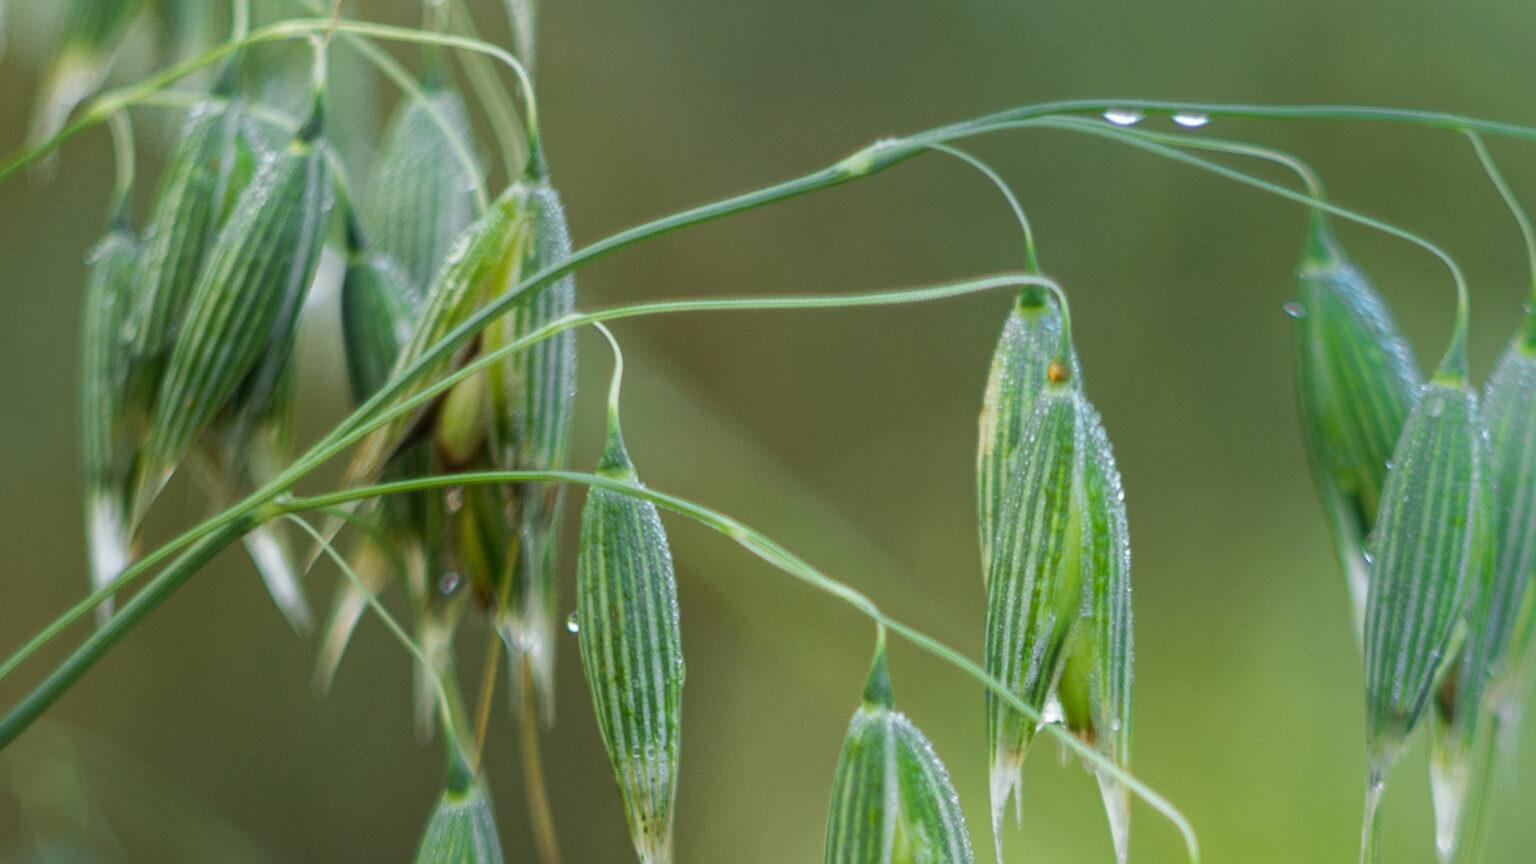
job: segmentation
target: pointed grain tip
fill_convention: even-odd
[[[882,634],[863,692],[863,702],[866,707],[880,707],[889,709],[894,707],[894,695],[887,667],[885,642]]]

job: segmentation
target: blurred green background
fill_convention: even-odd
[[[1137,642],[1135,771],[1191,817],[1210,862],[1355,861],[1364,762],[1362,677],[1338,576],[1299,444],[1286,316],[1304,220],[1298,207],[1099,140],[1028,131],[973,143],[1016,188],[1037,229],[1043,265],[1069,289],[1086,382],[1116,446],[1132,524]],[[1536,123],[1536,9],[1527,0],[1094,3],[546,0],[538,69],[546,148],[579,245],[649,218],[829,164],[870,141],[1022,103],[1075,96],[1394,104]],[[0,861],[407,861],[442,782],[440,749],[413,738],[407,657],[374,620],[365,621],[328,698],[310,690],[315,640],[296,637],[269,602],[248,560],[229,552],[129,637],[0,761]],[[998,295],[882,311],[703,315],[624,322],[614,328],[629,353],[625,432],[647,483],[717,507],[762,530],[928,632],[979,657],[983,614],[972,495],[975,427],[988,360],[1008,302]],[[690,523],[668,518],[679,572],[689,673],[676,845],[680,862],[818,861],[833,766],[869,660],[873,630],[856,615]],[[0,650],[11,650],[84,593],[74,381],[82,260],[100,230],[111,181],[110,146],[100,129],[67,146],[52,184],[22,177],[0,188]],[[590,267],[578,279],[582,307],[664,297],[874,290],[1018,268],[1018,231],[994,190],[960,163],[931,156],[857,184],[660,240]],[[1474,288],[1473,370],[1481,377],[1513,329],[1528,282],[1517,234],[1462,138],[1432,131],[1364,125],[1216,120],[1210,131],[1289,147],[1316,163],[1336,200],[1426,233],[1463,262]],[[567,862],[633,860],[571,637],[562,644],[560,722],[544,741],[557,827]],[[898,703],[928,734],[955,776],[981,860],[991,860],[981,690],[954,671],[901,644],[891,658]],[[1010,862],[1113,861],[1094,783],[1043,739],[1027,765],[1024,830],[1006,830]],[[1425,364],[1439,358],[1449,331],[1452,284],[1435,260],[1397,240],[1344,226],[1344,242],[1391,300]],[[18,145],[60,2],[10,0],[8,53],[0,64],[0,152]],[[1385,862],[1434,861],[1422,740],[1401,763],[1384,805]],[[1536,849],[1536,730],[1495,809],[1489,862],[1529,861]],[[510,715],[499,707],[487,758],[509,862],[534,860]],[[315,435],[345,402],[335,339],[322,309],[305,337],[304,429]],[[395,94],[340,56],[352,156],[360,160]],[[599,437],[607,349],[584,333],[576,465],[591,466]],[[1141,804],[1134,811],[1133,861],[1181,861],[1178,834]],[[1536,203],[1536,150],[1492,141],[1515,190]],[[173,118],[143,109],[140,170],[153,178]],[[167,496],[160,536],[204,512],[197,496],[179,485]],[[410,24],[416,3],[356,1],[351,15]],[[59,647],[0,687],[9,705],[64,654]],[[476,673],[486,633],[467,626],[459,647],[466,674]],[[308,593],[326,607],[337,575],[318,569]],[[500,9],[477,4],[482,29],[505,42]],[[118,80],[146,67],[126,56]]]

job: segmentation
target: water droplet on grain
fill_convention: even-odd
[[[578,620],[578,613],[573,610],[568,617],[566,623],[566,628],[571,634],[579,633],[580,626]]]
[[[1283,308],[1286,314],[1295,319],[1301,319],[1305,317],[1307,313],[1306,309],[1299,301],[1291,301],[1284,304]]]
[[[1104,119],[1112,124],[1120,126],[1129,126],[1134,125],[1144,119],[1144,112],[1132,109],[1111,109],[1103,112]]]
[[[1437,398],[1430,401],[1427,407],[1430,417],[1439,417],[1443,411],[1444,407],[1444,400]]]
[[[451,595],[459,586],[461,578],[457,572],[449,571],[441,575],[438,585],[439,592],[444,595]]]
[[[1178,125],[1185,128],[1198,128],[1204,126],[1209,123],[1209,115],[1198,112],[1179,112],[1172,115],[1173,122]]]

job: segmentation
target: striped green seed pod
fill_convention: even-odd
[[[375,248],[398,264],[413,293],[413,303],[420,304],[455,240],[475,218],[474,190],[479,179],[464,163],[457,150],[474,140],[462,96],[445,86],[430,86],[422,98],[407,97],[397,108],[388,125],[372,184],[370,222]]]
[[[463,789],[449,789],[444,792],[426,828],[415,858],[416,864],[502,864],[504,859],[489,798],[482,781],[469,781]]]
[[[1315,223],[1306,256],[1298,271],[1298,299],[1286,307],[1296,320],[1297,383],[1302,431],[1313,479],[1324,507],[1337,555],[1346,578],[1357,637],[1362,633],[1369,573],[1363,543],[1374,525],[1389,460],[1423,379],[1412,351],[1386,304],[1362,272],[1345,255],[1324,222]]]
[[[1110,444],[1097,411],[1088,406],[1083,420],[1088,425],[1085,488],[1087,527],[1083,565],[1084,612],[1075,625],[1065,657],[1058,692],[1066,726],[1118,767],[1129,770],[1134,647],[1131,595],[1129,533],[1121,479]],[[1118,859],[1123,863],[1128,857],[1129,825],[1129,792],[1120,780],[1102,768],[1089,768],[1098,779]]]
[[[1034,404],[1046,382],[1046,370],[1060,342],[1061,315],[1044,289],[1032,286],[1021,292],[1006,320],[993,355],[980,418],[977,463],[978,520],[983,577],[987,578],[994,539],[1001,531],[1004,502],[1009,487],[1007,470]]]
[[[105,236],[92,251],[83,299],[81,343],[82,356],[80,385],[85,512],[93,588],[99,589],[112,582],[130,561],[131,536],[126,509],[135,446],[126,434],[123,410],[127,348],[123,335],[131,301],[134,266],[139,254],[139,243],[121,213]],[[98,619],[104,621],[113,612],[110,601],[98,607]]]
[[[826,864],[895,864],[899,862],[922,862],[926,864],[972,864],[974,856],[957,795],[947,771],[928,741],[906,716],[894,710],[883,642],[878,650],[861,706],[852,718],[834,777],[826,840]]]
[[[1484,409],[1489,431],[1491,475],[1494,497],[1496,559],[1486,622],[1480,629],[1481,650],[1490,683],[1490,696],[1499,703],[1512,698],[1524,665],[1531,635],[1528,621],[1520,622],[1520,612],[1533,594],[1536,572],[1536,317],[1529,318],[1524,332],[1512,341],[1496,365],[1485,388]]]
[[[316,270],[333,197],[330,168],[319,144],[319,111],[285,152],[268,157],[240,196],[201,268],[159,390],[135,500],[135,521],[140,517],[198,436],[221,409],[264,404],[275,391],[303,299]]]
[[[641,864],[668,864],[672,859],[672,831],[680,746],[681,697],[685,671],[680,640],[676,581],[666,535],[654,503],[596,486],[589,491],[583,514],[577,575],[579,642],[583,665],[602,734],[613,767],[635,847]],[[639,486],[619,430],[616,414],[610,413],[608,443],[597,470],[600,475]]]
[[[517,488],[517,554],[511,603],[497,611],[497,626],[509,650],[514,699],[533,698],[523,692],[519,661],[529,663],[546,727],[554,722],[554,675],[558,604],[556,596],[559,540],[565,484],[523,484]],[[570,434],[574,418],[577,358],[574,332],[566,331],[514,355],[507,366],[499,410],[497,464],[513,470],[558,470],[568,467]],[[530,229],[520,273],[534,273],[569,256],[572,247],[560,197],[544,177],[518,184]],[[575,277],[567,276],[556,281],[510,315],[510,339],[522,338],[575,310]]]
[[[59,46],[44,80],[32,118],[27,140],[30,147],[45,141],[61,130],[73,109],[98,89],[107,75],[128,28],[142,7],[142,0],[72,0]]]
[[[494,201],[484,214],[458,236],[430,288],[410,339],[401,348],[392,374],[400,372],[423,357],[428,349],[469,317],[487,298],[505,289],[508,274],[518,266],[528,227],[513,186]],[[349,482],[366,481],[379,475],[408,434],[419,430],[424,411],[411,416],[399,418],[368,436],[349,470]],[[417,382],[403,389],[397,398],[403,400],[415,394],[454,367],[462,365],[478,346],[473,342],[451,357],[434,364]]]
[[[1476,592],[1468,608],[1466,638],[1457,665],[1438,690],[1432,705],[1433,733],[1430,767],[1437,828],[1437,848],[1443,861],[1452,861],[1465,838],[1481,826],[1463,824],[1467,817],[1477,819],[1483,808],[1477,804],[1465,807],[1470,783],[1480,783],[1474,794],[1487,795],[1490,776],[1474,777],[1476,754],[1494,742],[1480,743],[1479,736],[1496,736],[1505,719],[1519,714],[1509,706],[1517,700],[1522,667],[1518,630],[1522,610],[1529,602],[1532,570],[1536,570],[1536,414],[1536,346],[1523,332],[1511,341],[1485,387],[1484,412],[1488,425],[1492,541],[1486,545]]]
[[[215,97],[193,108],[182,128],[159,187],[145,234],[145,252],[139,263],[133,318],[134,397],[149,405],[169,356],[202,266],[232,206],[252,178],[263,147],[240,104]],[[225,85],[233,82],[233,64],[225,71]]]
[[[413,294],[405,276],[395,262],[371,248],[355,218],[350,213],[347,222],[347,265],[341,289],[340,310],[344,351],[350,389],[355,402],[361,403],[371,396],[387,379],[403,344],[411,337]]]
[[[1477,395],[1461,381],[1438,378],[1425,385],[1406,422],[1383,487],[1381,508],[1368,547],[1371,563],[1364,636],[1371,789],[1380,788],[1404,741],[1418,724],[1456,655],[1457,641],[1469,605],[1474,604],[1492,540],[1488,458],[1485,428]]]
[[[1053,695],[1061,670],[1068,636],[1083,607],[1083,566],[1090,526],[1087,510],[1087,402],[1072,382],[1059,356],[1051,365],[1050,377],[1025,426],[1009,472],[1010,487],[992,557],[987,599],[985,669],[1028,704],[1040,711]],[[1002,815],[1010,792],[1021,812],[1023,758],[1037,725],[989,691],[986,697],[994,835],[1000,848]]]

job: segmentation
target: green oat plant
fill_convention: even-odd
[[[1526,694],[1536,587],[1536,311],[1528,315],[1481,393],[1467,379],[1470,291],[1456,262],[1428,240],[1329,201],[1317,173],[1292,154],[1197,132],[1213,117],[1370,121],[1429,126],[1465,135],[1526,236],[1536,297],[1536,238],[1480,136],[1536,140],[1536,129],[1450,114],[1358,106],[1262,106],[1116,100],[1044,102],[876,143],[805,176],[686,210],[575,248],[540,137],[532,67],[538,15],[533,0],[506,0],[515,53],[484,41],[460,0],[424,1],[418,30],[357,21],[309,0],[233,0],[227,40],[214,41],[212,3],[77,0],[40,94],[26,149],[0,165],[0,184],[94,126],[108,123],[119,161],[107,229],[90,260],[81,343],[80,396],[91,593],[0,663],[4,680],[94,611],[98,627],[0,718],[0,749],[13,742],[119,641],[228,545],[243,540],[278,606],[300,632],[311,626],[304,574],[325,555],[343,575],[322,635],[315,677],[328,685],[363,614],[379,616],[414,662],[417,730],[444,743],[444,789],[415,854],[419,862],[502,862],[483,750],[504,654],[539,860],[559,861],[554,815],[544,794],[537,730],[555,723],[553,672],[563,560],[557,555],[569,487],[586,487],[575,566],[576,628],[589,692],[639,861],[672,862],[684,677],[683,621],[662,510],[701,522],[792,577],[857,609],[875,625],[875,658],[832,779],[826,837],[827,862],[973,862],[974,851],[949,774],[927,739],[894,705],[885,652],[888,633],[905,639],[981,684],[989,750],[993,848],[1000,862],[1007,799],[1022,817],[1022,771],[1030,742],[1045,733],[1080,758],[1099,784],[1117,860],[1130,861],[1130,797],[1140,798],[1180,831],[1192,863],[1200,850],[1190,822],[1130,770],[1134,650],[1129,532],[1120,473],[1073,341],[1068,292],[1043,272],[1025,209],[998,174],[955,144],[986,133],[1051,130],[1103,137],[1301,204],[1308,215],[1294,303],[1299,417],[1363,651],[1368,725],[1362,861],[1375,860],[1376,809],[1403,744],[1428,715],[1438,852],[1443,861],[1475,861],[1501,752],[1509,752]],[[603,323],[643,315],[917,304],[996,290],[1012,298],[984,386],[976,463],[985,654],[979,663],[883,612],[875,602],[729,516],[641,484],[620,432],[621,351]],[[1021,272],[863,295],[703,299],[577,311],[576,270],[652,238],[863,178],[929,152],[963,160],[996,186],[1020,224]],[[1383,298],[1342,250],[1330,221],[1349,220],[1417,244],[1447,266],[1457,290],[1451,345],[1427,381]],[[293,340],[325,246],[346,262],[339,303],[353,413],[296,454]],[[402,91],[366,178],[327,141],[330,52],[341,40]],[[615,357],[603,454],[591,473],[570,468],[578,327],[600,328]],[[186,110],[142,230],[135,227],[133,110]],[[218,512],[166,542],[145,544],[143,523],[168,479],[187,468]],[[98,93],[128,31],[142,20],[157,21],[167,67],[138,83]],[[472,711],[452,661],[462,621],[480,616],[495,634]],[[1275,162],[1298,174],[1300,192],[1199,154]],[[341,489],[299,497],[295,484],[350,452]],[[298,63],[308,87],[285,109],[254,83],[288,76]],[[470,117],[478,109],[494,133],[500,176],[481,163]],[[399,622],[378,597],[391,588],[404,595],[410,618]],[[420,48],[419,73],[385,50],[384,43]],[[1153,114],[1184,130],[1158,133],[1140,125]],[[292,40],[312,43],[310,57],[274,49]]]

